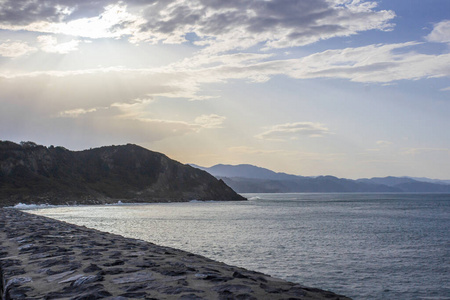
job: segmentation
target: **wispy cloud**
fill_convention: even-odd
[[[310,55],[303,58],[283,60],[274,60],[246,66],[240,70],[232,70],[236,73],[240,72],[242,77],[265,76],[269,78],[276,74],[284,74],[294,78],[302,79],[311,78],[340,78],[358,82],[387,83],[400,80],[414,80],[424,78],[450,76],[450,71],[447,67],[450,63],[450,54],[432,55],[419,53],[410,48],[418,44],[413,42],[399,44],[371,45],[362,47],[330,50]],[[222,71],[230,73],[230,69],[225,67]]]
[[[389,141],[384,140],[380,140],[376,142],[377,145],[382,147],[386,147],[392,145],[393,143]]]
[[[430,154],[436,154],[438,153],[450,155],[450,149],[446,148],[407,148],[409,149],[404,149],[402,153],[404,154],[411,155]]]
[[[208,115],[202,115],[196,118],[195,117],[194,123],[197,124],[203,128],[220,128],[224,121],[225,121],[226,117],[217,115],[215,114],[210,114]]]
[[[58,114],[59,117],[66,117],[75,118],[88,113],[96,112],[97,110],[97,108],[88,109],[84,109],[78,108],[80,109],[75,109],[63,111]]]
[[[121,112],[120,115],[121,118],[140,119],[144,119],[148,118],[149,105],[154,102],[154,98],[137,98],[130,101],[124,102],[115,102],[110,105],[111,108],[117,108]]]
[[[276,125],[271,127],[264,132],[256,136],[256,137],[260,139],[271,140],[280,140],[295,139],[301,136],[316,137],[322,137],[325,135],[330,134],[330,130],[323,124],[319,123],[307,122],[298,122],[294,123],[289,123]]]
[[[1,74],[10,84],[1,91],[0,96],[6,96],[7,91],[15,87],[23,93],[29,93],[34,97],[51,82],[54,89],[47,91],[54,95],[66,96],[65,100],[57,104],[89,103],[98,102],[102,99],[109,105],[114,102],[127,103],[139,97],[158,97],[185,98],[191,100],[203,100],[214,96],[203,93],[203,85],[210,83],[220,83],[235,79],[257,82],[264,82],[277,75],[283,75],[299,79],[322,78],[336,78],[359,82],[391,83],[400,80],[412,80],[450,76],[450,54],[435,55],[418,53],[414,48],[419,43],[411,42],[398,44],[374,45],[352,48],[329,50],[296,59],[280,60],[273,60],[270,55],[249,54],[215,55],[206,58],[203,54],[193,57],[191,61],[186,60],[163,67],[150,69],[108,68],[93,69],[78,71],[55,71],[18,74]],[[68,107],[61,110],[77,109],[81,107]],[[22,86],[28,86],[24,92]],[[110,89],[103,89],[106,84]]]
[[[19,41],[6,40],[5,42],[0,43],[0,56],[12,58],[18,57],[29,54],[38,50],[37,48],[29,46],[27,43]]]

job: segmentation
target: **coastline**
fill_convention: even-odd
[[[11,208],[0,208],[0,270],[2,295],[4,299],[98,299],[102,298],[109,299],[287,299],[350,299],[330,292],[295,284],[260,273],[228,265],[191,253],[113,234],[102,232],[40,216],[30,214]]]

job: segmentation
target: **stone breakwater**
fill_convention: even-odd
[[[327,291],[306,287],[268,276],[264,274],[230,266],[204,257],[179,250],[82,227],[27,213],[14,209],[2,208],[0,212],[0,274],[2,299],[175,299],[350,299]]]

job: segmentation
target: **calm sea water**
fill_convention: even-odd
[[[62,207],[33,210],[34,213],[93,228],[189,251],[231,264],[262,272],[291,281],[340,293],[356,299],[450,299],[450,195],[432,194],[244,194],[251,200],[244,202],[201,202],[135,205]]]

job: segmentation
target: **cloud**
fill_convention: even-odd
[[[34,5],[37,9],[31,19],[24,15],[27,10],[18,11],[0,22],[0,29],[11,30],[22,30],[41,33],[58,34],[89,38],[119,38],[123,36],[129,36],[131,41],[139,40],[140,24],[146,22],[138,16],[127,12],[125,4],[110,4],[111,1],[97,1],[92,3],[93,6],[79,5],[74,6],[69,1],[45,0],[37,2],[33,1],[22,0],[24,6],[28,7]],[[58,10],[45,9],[46,6],[51,6],[51,2],[60,7]],[[0,16],[7,14],[5,7],[0,5]]]
[[[439,154],[450,155],[450,149],[448,148],[407,148],[409,149],[404,149],[402,153],[404,154],[411,155],[415,156],[413,155],[429,154],[434,155]]]
[[[265,49],[290,47],[310,44],[320,40],[340,36],[346,36],[373,29],[388,30],[393,26],[388,22],[396,15],[390,11],[375,11],[375,2],[347,1],[305,0],[301,1],[293,0],[260,1],[256,0],[242,1],[216,1],[198,0],[196,1],[168,1],[164,4],[160,1],[155,1],[154,5],[145,10],[146,23],[144,29],[154,34],[166,42],[180,42],[185,34],[192,31],[201,39],[195,43],[201,45],[209,45],[208,51],[217,53],[234,49],[245,49],[262,43]]]
[[[378,140],[380,141],[376,141],[376,146],[377,144],[378,148],[373,148],[365,149],[366,152],[360,154],[360,155],[364,155],[363,156],[367,154],[367,152],[373,154],[378,152],[379,153],[388,149],[392,144],[393,146],[393,142],[388,141],[384,140]]]
[[[46,52],[53,53],[66,54],[70,52],[78,50],[78,46],[80,42],[80,41],[76,40],[72,40],[68,42],[58,44],[58,42],[56,38],[52,36],[46,35],[42,35],[44,36],[39,36],[37,37],[37,41],[39,42],[41,49],[42,50]]]
[[[439,91],[450,91],[450,86],[445,88],[444,88]]]
[[[54,71],[17,74],[0,74],[6,80],[0,81],[0,95],[8,95],[12,100],[20,95],[30,99],[45,95],[54,101],[52,107],[59,107],[57,112],[81,108],[86,109],[109,106],[113,103],[133,103],[134,99],[146,99],[158,97],[181,98],[192,100],[204,100],[214,96],[203,93],[204,85],[211,83],[224,83],[230,80],[239,79],[256,82],[264,82],[277,75],[284,75],[298,79],[323,78],[335,78],[368,83],[388,83],[400,80],[412,80],[450,76],[450,54],[423,54],[416,51],[417,42],[372,45],[361,47],[329,50],[296,59],[278,60],[267,54],[242,53],[206,56],[202,54],[164,67],[149,69],[132,69],[120,67],[92,69],[77,71]]]
[[[292,78],[300,79],[319,78],[332,78],[347,79],[354,82],[377,83],[387,83],[402,80],[412,80],[450,76],[450,53],[432,55],[419,53],[414,47],[421,44],[416,42],[408,42],[396,44],[382,44],[351,48],[329,50],[296,59],[274,60],[265,59],[265,61],[253,62],[230,65],[221,65],[203,70],[211,80],[215,78],[223,80],[227,78],[248,79],[258,82],[266,81],[276,75],[286,75]]]
[[[97,111],[97,108],[87,109],[77,108],[79,109],[75,109],[63,111],[59,113],[59,116],[62,117],[68,117],[75,118],[85,114],[90,113]]]
[[[203,128],[220,128],[224,121],[225,121],[226,117],[217,115],[215,114],[210,114],[208,115],[202,115],[198,117],[194,120],[194,123],[202,127]]]
[[[34,136],[47,136],[51,139],[59,139],[71,146],[91,144],[96,145],[129,142],[139,143],[155,141],[196,132],[198,125],[168,120],[164,120],[164,116],[153,116],[145,106],[149,104],[150,94],[177,94],[178,88],[170,89],[164,76],[160,77],[153,74],[141,75],[141,71],[95,70],[72,72],[48,72],[25,74],[21,76],[5,77],[0,77],[0,134],[5,138],[9,136],[20,137],[24,139],[30,139]]]
[[[334,50],[329,50],[318,54],[314,54],[299,61],[308,67],[298,66],[297,70],[293,70],[292,76],[300,78],[304,77],[309,78],[327,77],[332,78],[342,78],[349,79],[356,82],[389,82],[408,79],[413,80],[424,78],[450,76],[450,69],[447,67],[450,62],[450,54],[434,55],[417,53],[413,48],[419,43],[409,42],[410,43],[378,45],[371,45],[363,47]]]
[[[149,143],[196,132],[199,126],[184,122],[152,118],[144,114],[140,115],[131,114],[133,103],[124,103],[120,105],[111,98],[109,93],[102,94],[97,90],[90,90],[100,98],[94,96],[85,98],[80,97],[83,101],[72,101],[78,96],[74,94],[70,100],[65,98],[76,92],[70,88],[65,92],[61,93],[58,85],[54,89],[46,90],[45,86],[52,85],[51,81],[46,82],[41,78],[36,83],[31,76],[28,86],[23,87],[22,92],[15,89],[10,89],[6,86],[14,82],[7,80],[0,80],[0,104],[2,108],[0,112],[0,135],[5,138],[10,137],[25,139],[32,139],[37,137],[40,139],[57,140],[61,143],[77,149],[82,145],[91,145],[114,144],[127,142],[138,143]],[[38,88],[39,84],[43,84],[43,88]]]
[[[4,138],[11,136],[30,139],[34,136],[47,136],[51,139],[61,139],[69,145],[84,144],[114,144],[126,142],[147,143],[198,132],[202,129],[219,128],[226,117],[213,114],[205,114],[191,120],[186,116],[180,116],[187,121],[174,120],[164,114],[164,110],[156,110],[151,106],[157,101],[155,97],[183,97],[189,99],[196,97],[197,86],[192,86],[192,75],[184,73],[134,69],[112,68],[91,70],[59,72],[55,71],[43,72],[34,72],[20,75],[0,76],[0,133]],[[184,108],[180,107],[180,113]]]
[[[121,111],[120,117],[125,118],[137,119],[144,120],[148,118],[148,114],[147,112],[150,104],[154,102],[154,98],[138,98],[128,102],[123,102],[119,103],[119,102],[112,103],[110,107],[115,108]]]
[[[362,47],[330,50],[295,59],[279,60],[273,59],[271,55],[244,53],[206,56],[201,53],[190,60],[186,60],[163,67],[151,69],[131,69],[122,67],[91,69],[79,71],[54,71],[17,74],[6,73],[0,74],[0,97],[25,102],[32,106],[32,98],[34,102],[47,101],[52,104],[39,106],[37,110],[53,110],[53,114],[74,109],[90,109],[98,107],[108,107],[114,103],[128,103],[130,110],[134,105],[139,112],[138,105],[146,105],[134,99],[155,99],[155,97],[182,98],[193,100],[201,100],[214,97],[203,92],[204,85],[211,83],[223,83],[230,80],[239,79],[256,82],[264,82],[277,75],[284,75],[298,79],[321,78],[336,78],[359,82],[373,82],[386,83],[402,80],[412,80],[450,76],[450,54],[435,55],[418,53],[414,47],[419,44],[415,42],[397,44],[371,45]]]
[[[317,137],[321,137],[325,135],[330,134],[330,130],[323,124],[319,123],[307,122],[298,122],[294,123],[289,123],[276,125],[271,127],[266,131],[256,136],[256,137],[260,139],[271,140],[278,140],[295,139],[300,136]]]
[[[392,142],[383,140],[380,140],[375,143],[380,146],[385,147],[389,146],[393,144]]]
[[[335,37],[352,35],[369,30],[391,30],[393,26],[390,22],[396,15],[391,11],[376,10],[376,1],[306,0],[257,0],[239,1],[235,0],[223,1],[200,0],[186,1],[164,0],[145,1],[139,0],[117,1],[106,0],[90,1],[78,1],[75,6],[71,0],[5,0],[0,3],[0,28],[10,30],[25,30],[38,32],[66,34],[83,37],[98,38],[109,37],[113,38],[128,37],[131,42],[168,43],[187,43],[186,34],[194,34],[197,38],[195,44],[207,48],[208,53],[216,53],[236,49],[246,49],[259,44],[266,49],[300,46]]]
[[[33,47],[31,47],[26,43],[19,41],[6,40],[6,41],[0,44],[0,56],[6,57],[13,58],[29,54],[33,52],[37,51],[37,49]]]
[[[444,20],[434,25],[434,27],[432,31],[429,35],[426,36],[426,39],[431,42],[446,43],[450,43],[450,20]]]

